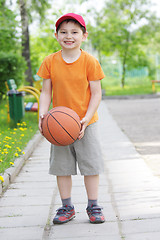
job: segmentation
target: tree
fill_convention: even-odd
[[[148,34],[146,28],[142,28],[143,25],[148,26],[152,18],[153,17],[148,9],[149,4],[149,0],[113,0],[111,1],[106,1],[105,6],[100,14],[100,16],[96,16],[100,18],[100,23],[96,24],[96,29],[92,32],[101,32],[104,34],[100,34],[100,38],[97,33],[96,38],[92,39],[97,45],[101,47],[101,51],[105,53],[105,54],[109,54],[117,52],[121,60],[122,64],[122,76],[121,83],[123,88],[125,84],[125,80],[126,68],[131,68],[138,63],[139,66],[147,66],[147,57],[145,53],[144,45],[148,44]],[[93,25],[92,28],[95,28]],[[98,43],[99,40],[100,46]]]
[[[0,21],[1,23],[0,30],[0,77],[1,75],[0,82],[1,82],[0,87],[0,100],[1,98],[6,96],[7,89],[6,88],[5,83],[8,79],[13,78],[14,78],[18,87],[21,84],[24,79],[24,72],[26,68],[26,66],[24,60],[21,55],[21,45],[19,40],[18,31],[18,22],[14,19],[16,18],[16,14],[11,11],[4,0],[0,0]]]
[[[49,20],[45,21],[45,25],[42,24],[36,33],[37,34],[31,35],[31,57],[32,69],[34,73],[35,73],[46,56],[50,54],[59,50],[60,50],[60,46],[56,39],[56,38],[53,37],[53,31],[50,26],[54,26],[55,22],[52,21],[54,20]]]
[[[30,1],[24,0],[18,0],[18,3],[20,11],[21,18],[22,36],[22,55],[25,59],[27,64],[26,77],[27,83],[28,81],[30,85],[33,85],[32,74],[31,66],[30,53],[30,42],[29,27],[29,23],[33,21],[33,12],[36,12],[40,17],[40,21],[43,21],[45,16],[46,9],[50,6],[47,0],[34,0]]]
[[[1,51],[7,52],[9,51],[13,51],[17,50],[18,45],[17,40],[18,39],[17,34],[17,29],[18,23],[15,19],[16,15],[8,8],[5,2],[5,0],[0,0],[0,24],[1,22],[0,31],[0,45]]]

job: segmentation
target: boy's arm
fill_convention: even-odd
[[[101,100],[101,85],[100,80],[96,80],[98,81],[90,81],[90,84],[91,96],[89,104],[88,109],[84,118],[81,120],[82,128],[80,132],[80,134],[78,138],[80,140],[84,135],[84,133],[85,129],[92,118],[94,114],[98,108],[99,105]]]
[[[48,112],[51,101],[52,93],[52,86],[51,79],[43,79],[43,83],[42,90],[40,97],[40,101],[39,118],[39,129],[42,134],[42,122],[44,117],[47,112]]]

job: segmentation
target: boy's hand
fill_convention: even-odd
[[[85,130],[89,122],[90,121],[86,118],[88,117],[84,117],[81,121],[80,124],[81,122],[81,129],[80,133],[78,137],[79,140],[83,138]]]
[[[43,135],[42,124],[42,122],[45,116],[44,114],[41,114],[39,118],[39,130],[42,135]]]

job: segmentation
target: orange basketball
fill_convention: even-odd
[[[70,145],[71,144],[78,138],[79,134],[81,128],[80,119],[76,112],[69,108],[63,106],[59,106],[54,108],[49,111],[45,117],[42,122],[42,128],[44,137],[50,142],[55,145],[62,146]]]

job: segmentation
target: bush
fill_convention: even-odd
[[[0,97],[1,99],[3,95],[6,94],[7,90],[5,84],[5,82],[9,79],[14,79],[17,85],[18,86],[22,84],[24,80],[24,74],[26,67],[25,61],[24,61],[23,57],[19,55],[16,53],[12,53],[0,52],[0,83],[1,81],[0,88]]]

